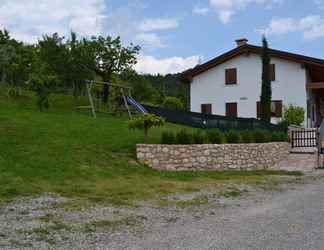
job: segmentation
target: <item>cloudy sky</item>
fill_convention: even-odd
[[[266,33],[271,47],[322,58],[324,58],[324,0],[160,0],[34,0],[0,0],[0,27],[8,29],[15,38],[28,42],[35,42],[42,34],[58,32],[63,35],[67,35],[71,29],[83,36],[98,35],[106,35],[121,36],[125,43],[132,43],[141,45],[142,49],[136,69],[140,72],[149,73],[160,73],[164,74],[178,72],[194,66],[234,47],[234,39],[245,37],[253,44],[260,44],[261,34]]]

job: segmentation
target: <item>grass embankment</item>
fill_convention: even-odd
[[[13,100],[6,97],[4,93],[0,88],[0,151],[0,200],[7,200],[18,196],[35,195],[47,192],[54,193],[69,197],[78,197],[96,201],[105,201],[117,204],[127,204],[136,199],[145,199],[152,198],[156,195],[177,192],[194,191],[204,187],[217,184],[219,180],[227,180],[262,181],[264,177],[270,174],[278,175],[285,174],[281,172],[232,172],[210,173],[175,173],[157,172],[137,163],[135,159],[135,144],[143,142],[143,134],[139,131],[130,131],[127,126],[127,118],[101,115],[95,120],[90,115],[75,112],[75,100],[70,97],[55,96],[51,98],[52,108],[47,112],[41,113],[37,111],[33,96],[23,96]],[[152,129],[151,142],[158,142],[162,129]],[[181,126],[166,124],[169,129],[178,130]]]

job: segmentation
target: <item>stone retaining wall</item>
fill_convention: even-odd
[[[275,169],[277,164],[288,158],[290,146],[287,142],[278,142],[276,143],[248,144],[226,144],[216,145],[212,144],[196,145],[160,145],[138,144],[137,147],[137,157],[139,161],[157,170],[178,171],[214,170],[252,170]]]

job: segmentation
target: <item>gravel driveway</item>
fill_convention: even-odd
[[[203,199],[196,199],[197,204],[188,206],[181,203],[182,205],[155,206],[146,204],[140,204],[135,208],[92,207],[73,210],[64,209],[64,204],[70,201],[64,198],[49,196],[15,202],[0,208],[0,249],[308,249],[324,249],[324,178],[317,176],[304,178],[297,184],[293,183],[282,186],[282,190],[272,191],[248,190],[250,187],[240,187],[250,193],[239,198],[227,197],[220,198],[210,191],[201,192],[198,197],[207,197],[207,202]],[[190,199],[190,195],[181,197],[183,199]]]

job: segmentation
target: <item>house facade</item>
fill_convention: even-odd
[[[236,41],[238,46],[234,49],[210,61],[196,67],[186,72],[186,76],[190,83],[190,108],[192,112],[199,112],[236,117],[257,118],[260,116],[260,99],[262,80],[262,65],[261,56],[262,48],[248,44],[246,39],[241,39]],[[321,122],[324,116],[324,60],[304,56],[276,50],[270,49],[271,59],[272,103],[272,123],[278,123],[281,119],[284,107],[290,105],[303,107],[305,111],[305,126],[311,127],[318,126]]]

